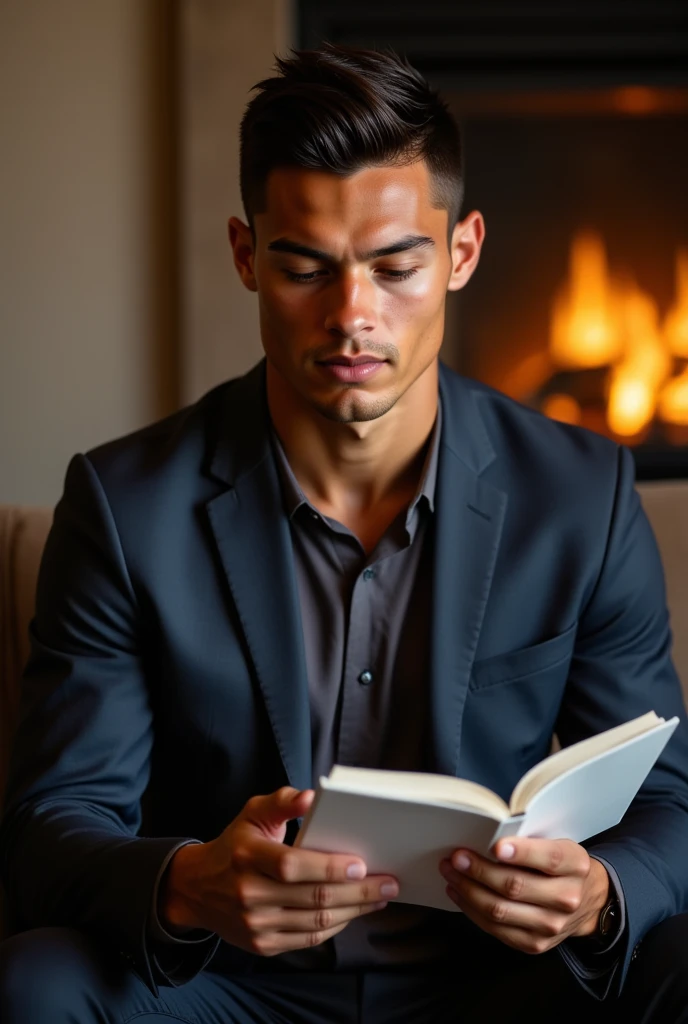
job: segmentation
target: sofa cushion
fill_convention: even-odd
[[[670,612],[673,637],[673,657],[683,688],[685,702],[688,707],[688,481],[669,481],[665,482],[650,482],[639,484],[638,488],[644,508],[652,525],[659,547],[665,574],[667,590],[667,600]]]
[[[28,656],[28,626],[34,611],[36,581],[41,555],[52,520],[52,509],[0,505],[0,804],[6,781],[7,761],[16,720],[20,674]]]

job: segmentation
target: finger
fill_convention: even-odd
[[[462,879],[462,885],[458,888],[448,885],[447,894],[478,926],[503,941],[515,932],[520,932],[518,948],[524,948],[525,932],[530,937],[526,942],[532,947],[530,951],[537,952],[555,945],[569,935],[571,920],[570,915],[554,911],[544,907],[508,900],[470,879]]]
[[[251,944],[251,951],[263,956],[273,956],[282,953],[317,946],[322,944],[339,933],[348,925],[348,921],[326,930],[316,930],[308,932],[271,932],[259,934],[253,937]]]
[[[250,897],[250,904],[254,906],[270,906],[300,908],[326,909],[369,905],[395,898],[399,891],[398,883],[387,876],[371,876],[362,883],[299,883],[287,885],[268,879],[261,879],[253,887]],[[244,882],[244,888],[249,887]]]
[[[556,840],[522,837],[512,837],[499,841],[494,852],[500,862],[514,864],[550,875],[586,875],[589,870],[589,856],[584,848],[572,841],[564,839]]]
[[[304,816],[310,807],[314,798],[314,790],[300,791],[292,787],[283,787],[275,792],[264,796],[255,796],[248,801],[238,816],[260,830],[267,837],[282,836],[285,824],[292,819]]]
[[[317,882],[337,883],[366,878],[366,865],[359,857],[329,854],[292,847],[266,839],[250,837],[245,846],[238,842],[235,848],[233,860],[236,867],[245,870],[254,870],[282,883]]]
[[[542,931],[502,924],[498,925],[473,911],[471,907],[464,908],[462,901],[454,900],[457,904],[472,921],[482,930],[492,935],[500,941],[512,948],[531,955],[541,954],[557,946],[566,936],[544,934]]]
[[[246,916],[246,925],[254,932],[319,932],[343,925],[356,918],[384,909],[388,904],[384,901],[366,905],[358,905],[315,910],[299,910],[278,908],[260,909]]]
[[[395,898],[399,891],[398,883],[387,876],[372,876],[359,883],[334,883],[326,882],[285,884],[260,874],[244,872],[236,881],[235,896],[240,906],[247,911],[262,907],[324,910],[343,907],[366,906]]]
[[[440,866],[441,873],[447,882],[457,890],[461,890],[467,879],[477,882],[494,893],[502,896],[509,900],[540,906],[562,913],[572,913],[578,910],[582,897],[582,883],[578,876],[551,876],[514,865],[495,864],[476,854],[462,852],[453,856],[452,861],[444,860]]]

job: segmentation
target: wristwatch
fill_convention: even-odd
[[[618,930],[621,919],[620,909],[618,900],[615,895],[610,897],[600,913],[598,921],[597,937],[599,942],[606,946],[614,939]]]

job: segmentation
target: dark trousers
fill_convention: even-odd
[[[653,929],[641,943],[620,998],[600,1002],[585,992],[554,952],[531,958],[505,949],[499,953],[499,963],[478,962],[459,952],[452,972],[368,972],[357,974],[277,973],[268,971],[240,977],[226,977],[213,971],[211,966],[182,987],[162,987],[157,999],[119,957],[108,956],[83,935],[70,929],[42,929],[17,935],[0,946],[0,1021],[4,1024],[168,1024],[179,1021],[189,1024],[432,1024],[523,1024],[573,1023],[580,1024],[684,1024],[688,1021],[688,918],[688,914],[672,918]]]

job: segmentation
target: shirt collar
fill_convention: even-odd
[[[434,511],[439,455],[439,449],[442,425],[442,402],[438,399],[438,409],[418,488],[414,497],[409,506],[406,517],[406,528],[410,531],[419,505],[424,498],[430,511]],[[281,483],[286,514],[291,521],[299,508],[304,505],[319,518],[323,518],[320,513],[311,503],[305,495],[292,470],[281,442],[272,424],[269,429],[277,468]]]

